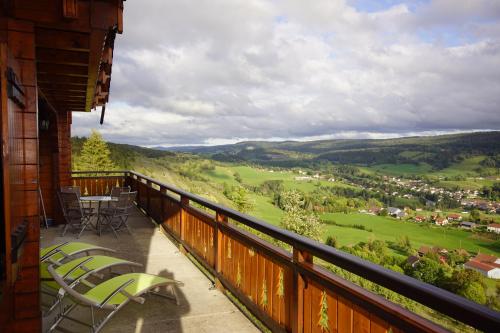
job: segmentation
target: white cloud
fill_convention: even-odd
[[[411,133],[500,128],[500,6],[498,1],[459,1],[445,0],[426,2],[416,5],[402,3],[375,13],[357,10],[346,1],[318,0],[306,2],[300,0],[250,1],[222,0],[203,1],[173,0],[127,1],[125,9],[125,33],[117,37],[110,104],[107,109],[103,133],[108,140],[149,145],[162,145],[226,142],[242,139],[305,138],[349,136],[391,136]],[[76,115],[73,132],[80,135],[97,126],[97,115]]]

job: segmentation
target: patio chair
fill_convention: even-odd
[[[122,193],[127,193],[131,191],[131,187],[130,186],[127,186],[123,187],[113,187],[111,190],[110,196],[113,197],[120,197],[118,196]]]
[[[93,251],[99,251],[112,253],[117,251],[111,249],[87,243],[79,242],[66,242],[40,249],[40,276],[41,280],[52,280],[52,278],[48,271],[48,266],[51,265],[60,266],[69,260],[75,259],[77,255],[84,254],[87,256]]]
[[[134,201],[137,195],[137,192],[130,192],[128,193],[120,193],[118,199],[112,207],[101,209],[101,220],[100,227],[102,228],[109,227],[113,231],[114,235],[118,238],[117,232],[122,228],[126,228],[130,235],[131,231],[127,223],[130,212],[134,205]]]
[[[90,219],[93,215],[92,213],[86,213],[83,208],[79,199],[77,193],[72,191],[73,192],[59,192],[58,194],[66,224],[62,232],[61,236],[64,236],[68,228],[71,227],[78,230],[77,238],[79,238],[85,229],[91,224]]]
[[[131,191],[131,187],[129,186],[126,186],[122,187],[113,187],[111,190],[110,196],[113,198],[119,198],[119,197],[121,193],[128,193]],[[116,206],[116,201],[109,201],[107,206],[108,208]]]
[[[80,186],[61,186],[60,190],[62,191],[60,192],[73,192],[77,194],[79,201],[81,197],[81,190]],[[82,202],[82,207],[86,215],[90,215],[93,214],[94,210],[95,209],[91,207],[91,202],[89,202],[89,206],[87,207],[86,208]]]
[[[128,266],[131,272],[134,272],[134,267],[142,267],[142,264],[137,263],[122,259],[100,255],[95,255],[93,256],[87,256],[74,259],[55,268],[54,272],[60,276],[71,288],[75,288],[80,283],[90,288],[96,287],[92,283],[86,280],[89,276],[94,276],[102,280],[105,277],[100,272],[107,270],[109,270],[110,274],[113,268],[119,266]],[[55,281],[49,272],[50,279],[43,280],[41,284],[43,293],[55,298],[53,302],[47,306],[48,308],[43,315],[46,315],[52,311],[62,299],[57,297],[60,286]]]
[[[54,267],[50,265],[49,270],[54,279],[60,286],[58,297],[62,297],[67,293],[73,302],[71,305],[64,306],[63,302],[59,302],[60,306],[60,311],[58,316],[53,325],[49,328],[49,332],[56,331],[63,320],[67,319],[88,327],[90,331],[95,333],[99,332],[110,319],[131,300],[142,305],[145,301],[144,294],[151,293],[175,300],[177,305],[179,304],[176,292],[174,286],[183,284],[181,282],[154,275],[142,273],[129,273],[112,278],[92,288],[83,294],[70,287],[63,278],[56,273]],[[90,318],[89,322],[84,322],[76,318],[70,317],[70,313],[79,306],[90,308]],[[160,294],[157,291],[162,287],[170,289],[170,295]]]

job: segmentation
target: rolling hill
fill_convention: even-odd
[[[497,160],[500,153],[500,131],[493,131],[434,136],[410,137],[391,139],[345,139],[302,142],[296,141],[271,142],[261,141],[247,141],[229,145],[209,146],[198,146],[164,148],[165,150],[178,151],[207,155],[216,160],[232,162],[252,162],[283,166],[303,165],[304,162],[316,162],[327,161],[335,163],[365,165],[365,166],[381,164],[428,164],[435,170],[440,170],[448,167],[453,164],[475,156],[491,156]]]

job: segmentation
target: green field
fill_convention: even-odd
[[[362,230],[331,225],[326,226],[325,238],[328,235],[335,235],[340,245],[350,245],[367,240],[371,237],[382,240],[389,241],[395,241],[398,237],[407,235],[410,239],[414,248],[418,248],[422,245],[430,245],[443,247],[448,249],[463,248],[469,251],[500,255],[500,249],[499,245],[492,242],[472,239],[472,233],[465,231],[452,228],[445,228],[403,221],[390,218],[357,213],[346,214],[340,213],[326,213],[321,216],[323,220],[334,220],[336,223],[349,225],[358,224],[364,225],[368,229],[372,229],[373,232]]]
[[[392,176],[406,175],[404,176],[413,175],[422,175],[427,174],[433,170],[431,166],[425,163],[418,164],[381,164],[361,169],[367,170],[376,171],[376,172]]]
[[[431,245],[444,247],[448,249],[463,248],[472,252],[479,252],[500,255],[500,248],[486,240],[471,239],[471,232],[456,229],[433,226],[426,224],[418,224],[397,220],[391,218],[355,213],[346,214],[340,213],[327,213],[320,216],[324,220],[332,220],[341,224],[360,224],[365,225],[367,229],[372,229],[374,232],[325,224],[324,240],[329,236],[336,236],[340,245],[351,245],[373,238],[388,241],[396,241],[397,237],[404,235],[408,235],[412,241],[413,247],[417,248],[423,245]],[[238,185],[233,174],[238,171],[242,179],[243,184],[257,186],[268,180],[282,180],[286,189],[298,189],[306,192],[314,190],[318,184],[326,186],[350,186],[340,182],[316,181],[299,181],[294,179],[299,175],[290,171],[275,171],[247,166],[226,164],[228,165],[217,165],[215,169],[203,174],[212,181],[221,184]],[[273,225],[279,225],[283,212],[277,207],[273,205],[270,198],[250,192],[249,197],[254,204],[254,209],[248,213]],[[420,166],[408,165],[386,165],[383,170],[387,172],[397,172],[396,170],[408,172],[425,172],[430,166]]]
[[[324,180],[295,180],[295,178],[301,175],[288,171],[273,171],[249,166],[217,165],[214,170],[205,172],[204,175],[214,182],[221,183],[226,183],[230,185],[238,185],[233,175],[237,172],[240,174],[243,184],[254,186],[258,186],[266,181],[273,180],[282,180],[283,184],[286,189],[297,189],[306,192],[312,191],[319,186],[344,187],[352,187],[352,186],[339,181],[331,182]]]

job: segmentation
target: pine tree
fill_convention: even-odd
[[[75,169],[85,171],[101,171],[114,170],[115,166],[113,162],[110,157],[110,151],[106,143],[103,139],[99,132],[93,130],[90,136],[84,143],[82,147],[80,158],[75,160]]]

